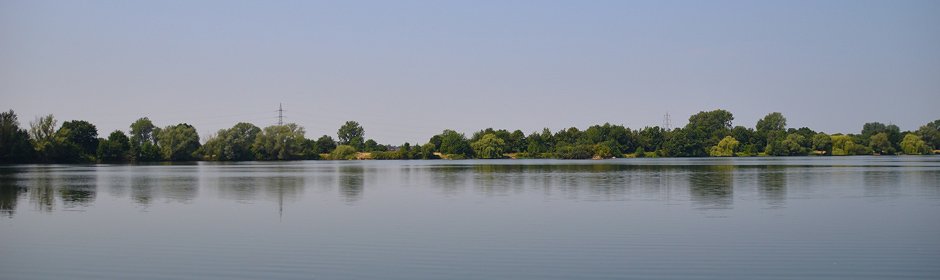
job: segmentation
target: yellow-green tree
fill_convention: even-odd
[[[480,158],[489,159],[503,158],[503,153],[506,148],[506,144],[504,140],[500,138],[495,134],[491,133],[487,133],[480,138],[480,140],[471,143],[471,147],[476,155]]]
[[[893,154],[895,150],[889,139],[888,133],[883,132],[875,134],[870,137],[869,146],[872,150],[881,154]]]
[[[903,139],[900,144],[903,153],[913,155],[920,155],[930,153],[926,142],[916,135],[909,132]]]
[[[731,136],[727,136],[720,140],[717,145],[710,148],[709,155],[715,157],[729,157],[734,156],[735,152],[740,144],[741,143]]]
[[[330,153],[330,159],[335,160],[347,160],[356,159],[357,152],[355,148],[350,145],[340,145]]]
[[[832,145],[832,155],[840,156],[851,155],[863,154],[865,151],[865,146],[856,143],[851,136],[847,135],[831,135]]]

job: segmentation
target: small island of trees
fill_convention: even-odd
[[[654,126],[636,130],[613,124],[594,125],[582,130],[574,127],[553,132],[546,128],[526,135],[523,131],[487,128],[473,133],[470,137],[451,129],[431,137],[426,144],[383,145],[366,138],[364,128],[356,121],[348,121],[338,129],[336,139],[326,134],[314,140],[306,138],[304,127],[291,123],[260,128],[250,123],[238,123],[227,129],[221,129],[202,143],[195,127],[185,123],[159,127],[145,117],[131,123],[127,132],[117,130],[102,138],[93,124],[80,120],[65,121],[60,125],[53,115],[42,116],[23,128],[13,110],[0,113],[0,163],[95,163],[207,161],[230,161],[390,159],[490,159],[513,158],[597,159],[625,157],[705,157],[893,155],[915,155],[936,154],[940,148],[940,119],[930,122],[913,131],[902,131],[895,125],[872,122],[863,124],[860,134],[828,134],[805,127],[788,129],[785,116],[778,112],[770,113],[757,122],[756,127],[732,126],[733,114],[721,109],[701,112],[691,116],[685,127],[670,129]]]

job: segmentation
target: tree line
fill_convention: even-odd
[[[383,145],[365,137],[365,130],[356,121],[348,121],[338,129],[336,137],[324,135],[314,140],[306,138],[304,128],[293,123],[262,128],[243,122],[217,132],[202,143],[195,128],[187,123],[158,127],[145,117],[130,124],[128,132],[117,130],[110,133],[107,138],[99,137],[96,126],[84,120],[65,121],[60,127],[52,114],[38,118],[26,127],[21,127],[17,116],[12,110],[0,113],[0,163],[117,163],[121,162],[289,160],[344,159],[473,159],[526,158],[595,159],[625,157],[719,157],[828,155],[836,156],[857,155],[934,154],[940,147],[940,119],[930,122],[913,131],[902,131],[895,125],[876,122],[865,123],[859,134],[828,134],[807,128],[787,128],[785,116],[778,112],[770,113],[758,121],[756,127],[732,126],[733,114],[721,109],[696,113],[684,127],[668,129],[656,126],[633,130],[620,125],[605,124],[591,126],[584,130],[573,127],[553,132],[546,128],[526,135],[523,131],[487,128],[476,132],[469,137],[451,129],[431,137],[426,144]]]

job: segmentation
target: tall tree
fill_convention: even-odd
[[[782,151],[780,149],[780,143],[785,136],[787,119],[779,112],[772,112],[763,117],[762,119],[758,120],[753,137],[749,142],[751,144],[764,150],[765,153],[772,155],[776,154]],[[772,150],[767,150],[768,146]]]
[[[348,121],[343,125],[341,126],[337,132],[338,140],[339,145],[350,145],[354,147],[358,150],[362,150],[364,143],[364,130],[358,122],[352,121]]]
[[[874,151],[878,153],[883,155],[887,155],[894,154],[894,148],[890,141],[887,132],[880,132],[875,134],[870,137],[869,143],[869,147]]]
[[[831,137],[825,133],[819,133],[814,135],[812,139],[812,145],[814,150],[819,151],[823,151],[827,156],[832,154],[833,145]]]
[[[56,154],[56,149],[55,145],[56,141],[55,136],[57,122],[52,114],[35,119],[35,121],[30,123],[29,134],[36,152],[41,161],[47,162],[55,158]]]
[[[516,153],[524,151],[526,147],[526,143],[525,134],[520,130],[516,130],[511,133],[507,142],[508,147],[508,151],[511,152]]]
[[[29,134],[26,129],[20,128],[17,116],[12,109],[8,111],[0,113],[0,163],[23,163],[31,161],[35,155],[35,150],[29,140]]]
[[[362,150],[365,152],[369,152],[378,151],[380,150],[380,146],[376,141],[372,139],[368,139],[363,143]]]
[[[786,125],[787,121],[785,117],[779,112],[772,112],[767,115],[757,122],[756,130],[760,132],[775,131],[779,131],[786,130]]]
[[[322,136],[316,140],[316,143],[317,153],[328,153],[333,150],[337,147],[337,143],[334,139],[327,135]]]
[[[68,144],[74,144],[79,150],[80,156],[85,157],[91,157],[95,155],[98,147],[98,135],[96,127],[92,124],[86,121],[76,120],[63,122],[57,133],[61,135]]]
[[[780,142],[781,146],[785,151],[785,155],[793,156],[804,155],[808,154],[809,141],[799,133],[792,133],[787,135],[785,139]]]
[[[885,133],[886,139],[878,139],[878,141],[886,140],[892,149],[896,150],[898,144],[901,140],[902,135],[898,126],[891,124],[886,125],[879,122],[870,122],[864,124],[860,136],[861,140],[860,144],[871,146],[872,137],[880,133]]]
[[[714,146],[724,137],[730,135],[733,116],[730,112],[720,109],[711,111],[703,111],[691,116],[688,123],[683,129],[688,140],[691,145],[685,156],[707,156],[707,148]]]
[[[297,160],[303,158],[305,145],[304,129],[296,124],[291,123],[283,125],[276,125],[265,127],[257,137],[252,147],[257,159],[262,160]]]
[[[210,160],[231,161],[238,161],[253,160],[255,156],[251,148],[255,141],[257,136],[262,130],[253,124],[241,122],[228,129],[220,129],[215,136],[207,140],[205,144],[201,147],[200,151],[204,159]]]
[[[173,161],[191,161],[197,158],[196,153],[200,146],[198,133],[194,127],[186,123],[182,123],[174,126],[168,126],[159,132],[157,136],[159,149],[164,160]]]
[[[916,132],[919,137],[932,149],[940,149],[940,119],[938,119],[920,127]]]
[[[441,138],[441,143],[439,149],[440,153],[447,154],[458,155],[466,157],[472,157],[473,151],[469,144],[468,139],[461,133],[451,130],[445,130],[440,134]]]
[[[146,116],[137,120],[130,125],[129,146],[129,152],[132,161],[158,161],[163,159],[157,146],[157,136],[160,132],[160,129],[153,124]]]
[[[127,160],[129,156],[129,148],[130,146],[129,139],[124,132],[117,130],[110,134],[108,138],[100,141],[97,151],[97,159],[102,162],[121,162]]]

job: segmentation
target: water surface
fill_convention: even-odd
[[[793,279],[867,279],[940,278],[940,157],[808,158],[684,159],[629,159],[598,161],[522,160],[468,161],[397,161],[204,163],[181,165],[0,165],[0,279],[618,279]]]

